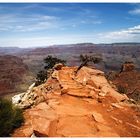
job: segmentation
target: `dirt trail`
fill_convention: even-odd
[[[125,103],[121,102],[128,99],[122,95],[121,95],[112,88],[106,80],[102,71],[97,70],[84,67],[80,70],[76,77],[74,74],[75,67],[63,67],[61,70],[55,71],[53,75],[41,88],[45,89],[36,88],[35,92],[41,92],[45,99],[46,100],[29,109],[26,109],[24,113],[25,119],[25,123],[13,133],[13,137],[29,137],[34,135],[38,137],[45,137],[43,136],[52,137],[140,137],[140,113],[130,107]],[[53,88],[47,92],[47,91],[43,92],[48,86],[52,86]]]

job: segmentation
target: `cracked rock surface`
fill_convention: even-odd
[[[74,72],[77,67],[63,67],[59,70],[55,70],[51,77],[47,81],[47,82],[33,89],[32,94],[36,94],[37,98],[35,99],[43,98],[43,100],[37,102],[34,99],[35,104],[30,108],[25,110],[24,113],[25,120],[24,124],[13,133],[13,137],[62,137],[140,137],[140,113],[136,110],[131,106],[127,103],[125,101],[129,100],[127,96],[122,95],[113,89],[108,82],[105,77],[103,72],[96,69],[92,69],[87,67],[83,67],[75,76]]]

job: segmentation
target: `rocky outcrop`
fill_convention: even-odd
[[[113,85],[115,85],[120,93],[125,93],[128,97],[133,99],[136,103],[140,104],[140,71],[135,69],[135,65],[132,63],[125,63],[127,64],[123,64],[122,69],[122,71],[114,76],[114,78],[110,79],[112,81]]]
[[[12,97],[12,103],[21,108],[21,109],[25,109],[31,107],[31,106],[36,104],[37,103],[42,102],[40,101],[44,101],[43,98],[44,100],[43,96],[40,95],[40,96],[37,94],[33,92],[33,88],[35,85],[35,83],[33,83],[29,88],[27,91],[27,92],[16,95]]]
[[[52,75],[47,81],[47,82],[37,87],[34,87],[31,92],[27,96],[35,95],[39,98],[43,97],[43,100],[32,99],[34,103],[33,106],[30,106],[31,108],[25,110],[24,113],[25,120],[24,124],[13,133],[13,137],[76,137],[105,137],[136,136],[140,136],[140,113],[131,108],[128,104],[129,98],[119,93],[112,88],[106,79],[103,72],[98,70],[85,67],[81,68],[76,75],[74,73],[77,67],[63,67],[60,69],[54,71]],[[25,98],[29,101],[32,98]],[[21,105],[19,102],[19,108]],[[23,101],[22,105],[25,103]]]
[[[57,63],[59,64],[54,64],[56,65],[52,68],[55,70],[61,70],[64,65],[61,63]]]
[[[135,70],[135,66],[133,62],[126,62],[122,65],[121,72],[127,72]]]

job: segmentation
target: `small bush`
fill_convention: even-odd
[[[40,71],[37,75],[36,79],[35,86],[37,86],[45,82],[46,79],[47,81],[48,76],[47,71]]]
[[[135,101],[140,103],[140,91],[139,90],[135,90],[130,96],[134,101],[135,99]]]
[[[127,92],[127,88],[124,87],[120,85],[118,87],[117,85],[118,92],[124,94],[128,93]]]
[[[37,86],[44,83],[48,78],[51,74],[52,73],[52,69],[55,65],[56,64],[60,63],[65,64],[66,62],[67,61],[54,57],[53,57],[50,55],[48,55],[44,60],[45,65],[44,70],[43,70],[39,72],[38,73],[36,79],[35,86]]]
[[[94,56],[82,55],[82,53],[79,57],[81,62],[83,62],[81,63],[87,62],[86,64],[86,66],[88,62],[92,62],[95,63],[93,64],[99,63],[103,60],[102,59],[101,57]]]
[[[84,66],[88,66],[89,61],[90,62],[93,62],[95,64],[99,63],[103,60],[101,59],[103,58],[94,56],[82,55],[82,53],[79,57],[79,59],[81,63],[80,65],[75,72],[76,75],[78,71]]]
[[[21,125],[24,120],[23,117],[22,110],[12,105],[12,103],[8,100],[0,98],[0,137],[6,137],[10,136],[14,129],[20,127],[18,126],[22,126]]]
[[[114,71],[109,71],[111,72],[106,73],[105,78],[106,76],[107,80],[111,80],[112,81],[116,79],[118,75],[118,73]]]
[[[53,57],[50,55],[48,55],[44,60],[44,61],[46,65],[44,68],[48,70],[48,69],[52,69],[56,63],[57,64],[60,63],[65,64],[66,62],[67,61],[54,57]]]

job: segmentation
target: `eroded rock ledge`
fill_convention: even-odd
[[[24,111],[25,123],[13,133],[13,137],[31,137],[35,136],[40,137],[44,136],[49,137],[104,137],[108,136],[113,137],[126,136],[124,137],[133,136],[140,136],[140,113],[134,110],[127,102],[129,100],[128,97],[119,93],[112,88],[106,79],[103,72],[96,69],[92,69],[87,67],[83,67],[75,76],[74,72],[77,67],[63,67],[60,69],[54,71],[52,75],[47,81],[47,82],[37,87],[35,87],[27,94],[25,93],[23,99],[22,97],[17,105],[22,108],[26,108],[31,107]]]

